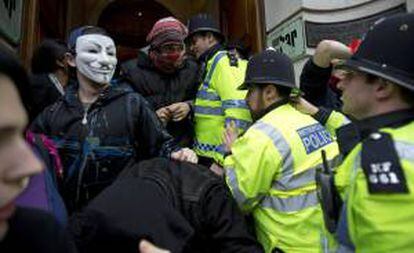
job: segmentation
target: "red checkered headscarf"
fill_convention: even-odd
[[[152,48],[156,48],[166,43],[177,42],[182,44],[184,40],[188,34],[188,30],[185,25],[178,20],[173,17],[167,17],[161,19],[156,22],[147,36],[146,41],[150,44]]]

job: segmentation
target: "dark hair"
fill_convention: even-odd
[[[32,100],[30,90],[30,82],[26,71],[21,63],[11,50],[4,45],[0,43],[0,73],[10,78],[14,84],[20,96],[24,106],[29,114],[31,110],[31,102]]]
[[[83,27],[78,27],[71,30],[69,37],[67,42],[69,50],[74,54],[75,53],[76,45],[76,41],[79,36],[90,34],[99,34],[109,36],[109,35],[106,30],[100,27],[94,26],[81,26]]]
[[[63,59],[65,55],[69,51],[66,45],[63,41],[51,39],[46,39],[40,44],[34,53],[32,58],[31,65],[32,73],[34,74],[51,73],[56,71],[59,67],[55,62]]]
[[[397,85],[399,89],[400,93],[399,91],[402,100],[406,103],[412,107],[414,107],[414,91],[408,89]]]
[[[276,87],[280,97],[284,98],[288,98],[290,96],[292,89],[291,87],[283,86],[279,85],[275,85],[275,87]]]
[[[197,32],[196,32],[186,38],[185,41],[187,44],[191,44],[191,41],[194,36],[208,37],[206,36],[211,35],[217,40],[218,43],[224,43],[223,39],[221,35],[215,32],[211,31],[199,31]]]

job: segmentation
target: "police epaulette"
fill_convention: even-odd
[[[394,144],[392,137],[389,133],[379,132],[370,133],[370,136],[362,141],[361,161],[361,165],[367,181],[368,189],[371,194],[398,193],[408,193],[408,189],[406,183],[406,179],[396,150]]]
[[[229,52],[227,52],[228,58],[229,56],[230,66],[237,67],[238,67],[238,60],[237,56],[233,53]]]

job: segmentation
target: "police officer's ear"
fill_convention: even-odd
[[[75,68],[76,66],[75,59],[75,55],[72,53],[65,53],[65,59],[70,67],[71,67]]]
[[[211,32],[206,32],[206,36],[205,36],[210,45],[212,45],[218,43],[218,40],[216,36]]]
[[[385,80],[381,78],[377,78],[379,79],[372,85],[375,85],[374,89],[375,93],[375,98],[380,101],[387,100],[392,97],[399,96],[399,89],[396,85],[389,81]]]

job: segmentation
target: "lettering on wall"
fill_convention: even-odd
[[[285,53],[294,60],[298,59],[305,55],[306,51],[305,43],[304,38],[304,34],[303,19],[299,18],[281,25],[276,28],[267,35],[267,45],[272,47],[281,52]]]

